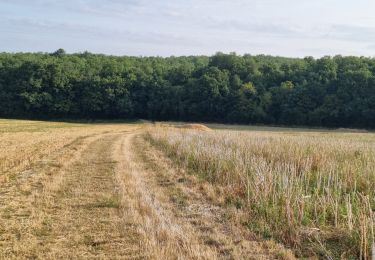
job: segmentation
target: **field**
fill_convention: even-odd
[[[0,120],[0,259],[59,259],[63,258],[138,259],[291,259],[297,257],[331,259],[370,259],[374,236],[375,182],[375,134],[366,132],[241,126],[207,125],[210,129],[195,125],[178,125],[139,123],[98,123],[94,124],[4,120]]]

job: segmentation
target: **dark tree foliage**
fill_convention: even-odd
[[[375,128],[375,59],[362,57],[332,57],[295,59],[260,55],[256,56],[219,53],[211,57],[199,56],[162,58],[158,57],[120,57],[91,54],[87,52],[80,54],[67,54],[62,48],[51,54],[35,53],[0,54],[0,117],[52,118],[77,118],[134,119],[204,121],[231,123],[247,123],[341,127],[354,127]]]

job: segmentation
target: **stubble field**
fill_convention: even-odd
[[[374,237],[375,183],[375,134],[350,131],[328,131],[305,129],[271,128],[215,125],[208,125],[212,130],[203,127],[144,123],[101,123],[91,124],[6,120],[0,120],[0,258],[15,259],[45,258],[106,259],[293,259],[297,256],[334,259],[370,258]]]

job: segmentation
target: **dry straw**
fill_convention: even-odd
[[[244,224],[261,235],[277,239],[294,248],[299,255],[309,256],[315,254],[332,258],[357,258],[370,259],[374,237],[375,181],[375,136],[371,134],[356,133],[272,132],[255,131],[251,132],[225,131],[202,132],[194,130],[156,127],[148,131],[145,138],[162,150],[180,166],[201,177],[203,180],[225,187],[227,204],[246,209],[249,215],[248,222]]]

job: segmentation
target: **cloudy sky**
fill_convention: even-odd
[[[157,0],[147,1],[143,0],[0,0],[0,52],[34,52],[38,51],[50,52],[62,47],[68,52],[82,52],[86,50],[91,52],[120,55],[155,56],[213,54],[218,51],[257,54],[266,54],[295,57],[333,55],[337,54],[375,56],[375,0],[369,0]]]

